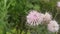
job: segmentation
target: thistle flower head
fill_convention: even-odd
[[[58,32],[59,28],[59,27],[58,23],[54,20],[52,22],[51,20],[49,24],[48,25],[48,30],[52,32]]]
[[[38,12],[34,10],[30,11],[30,12],[27,16],[27,23],[33,26],[41,24],[41,23],[43,20],[43,14]]]
[[[47,22],[51,21],[52,17],[47,11],[44,16],[44,21]]]

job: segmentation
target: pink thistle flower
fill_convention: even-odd
[[[47,23],[52,20],[52,15],[50,15],[47,11],[44,16],[44,22],[48,22]]]
[[[41,23],[43,20],[43,14],[38,12],[34,10],[30,11],[30,12],[27,16],[27,23],[33,26],[41,24]]]
[[[59,27],[58,23],[54,20],[50,21],[50,23],[48,25],[48,30],[52,32],[58,32],[59,28]]]

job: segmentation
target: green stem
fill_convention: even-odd
[[[58,12],[57,12],[54,18],[55,19],[58,14]]]
[[[22,28],[20,31],[20,34],[22,34]]]
[[[54,19],[55,19],[58,14],[58,8],[55,16]]]
[[[57,34],[57,32],[55,33]]]

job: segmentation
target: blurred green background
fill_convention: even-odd
[[[55,19],[60,25],[60,10],[57,6],[57,2],[60,1],[60,0],[0,0],[0,34],[56,34],[56,33],[49,32],[46,28],[45,26],[40,25],[37,27],[32,28],[27,26],[25,23],[26,23],[26,17],[30,9],[31,10],[36,10],[43,13],[48,12],[50,12],[52,15],[54,20]],[[59,32],[57,34],[60,34],[60,30]],[[56,16],[56,13],[58,13],[57,16]],[[54,19],[55,16],[57,17],[55,18]]]

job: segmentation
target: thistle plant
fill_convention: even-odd
[[[30,24],[28,25],[32,27],[33,26],[38,26],[40,24],[41,25],[42,23],[42,25],[46,24],[47,25],[47,29],[51,32],[58,32],[59,28],[59,24],[54,20],[52,20],[52,15],[50,15],[47,11],[45,14],[37,12],[38,11],[33,10],[31,11],[30,12],[27,16],[27,24]]]
[[[59,24],[60,20],[60,1],[58,0],[0,0],[0,34],[58,34],[59,33],[60,34],[60,28],[59,26],[60,22]]]

